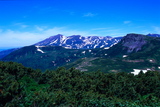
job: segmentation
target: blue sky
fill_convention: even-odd
[[[42,40],[50,36],[58,34],[62,34],[66,36],[74,35],[78,34],[84,36],[124,36],[128,33],[137,33],[144,34],[153,33],[160,34],[160,0],[0,0],[0,48],[8,48],[24,46],[30,45]]]

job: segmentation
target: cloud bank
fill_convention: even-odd
[[[20,31],[10,30],[11,29],[6,30],[0,29],[0,48],[13,47],[18,47],[31,45],[44,39],[49,38],[47,37],[55,35],[59,34],[62,34],[66,36],[76,35],[80,35],[87,36],[95,35],[97,34],[92,34],[86,31],[71,30],[64,27],[55,27],[46,29],[48,28],[44,26],[37,26],[37,25],[33,28],[35,29],[31,32],[24,31]]]

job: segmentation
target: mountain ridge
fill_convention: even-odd
[[[52,36],[46,39],[35,44],[33,45],[42,46],[62,46],[69,49],[91,49],[100,48],[109,47],[113,44],[114,44],[118,43],[121,39],[123,37],[113,37],[115,38],[108,36],[104,37],[94,36],[89,36],[85,37],[80,35],[64,36],[60,34],[54,36]]]
[[[91,38],[91,40],[98,39],[96,38],[100,39],[107,38],[108,40],[109,41],[103,40],[105,41],[101,40],[101,43],[97,44],[98,40],[96,43],[92,41],[88,41],[86,40],[88,39],[85,40],[85,36],[77,35],[67,36],[75,39],[73,40],[69,40],[68,43],[69,44],[64,44],[60,43],[60,41],[61,42],[67,38],[67,37],[64,36],[60,34],[57,35],[53,36],[52,36],[48,38],[47,38],[44,40],[34,44],[32,45],[36,45],[40,46],[44,45],[46,46],[51,43],[52,44],[54,45],[52,46],[62,46],[66,48],[73,49],[89,49],[100,48],[104,48],[108,49],[119,42],[123,38],[121,37],[114,37],[108,36],[104,37],[94,36],[90,36],[86,37],[87,39]],[[5,49],[4,51],[0,51],[0,59],[8,55],[12,52],[16,50],[13,48],[11,49]],[[160,37],[160,34],[147,34],[147,36],[156,37]],[[77,38],[82,38],[80,39],[74,40],[76,39]],[[86,46],[87,42],[89,43],[87,47],[87,44]],[[59,39],[59,44],[55,42],[58,42]],[[55,40],[57,37],[58,39],[55,41]],[[53,42],[51,42],[52,40],[53,38]],[[60,39],[61,38],[63,39]],[[79,44],[76,44],[77,43]]]

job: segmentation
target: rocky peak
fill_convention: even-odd
[[[146,37],[146,35],[139,34],[135,34],[131,33],[133,34],[128,34],[121,40],[122,46],[124,46],[123,50],[124,49],[127,49],[128,54],[129,53],[135,51],[136,52],[140,50],[141,50],[142,46],[146,44],[147,43],[145,39]]]
[[[62,34],[58,34],[53,36],[52,36],[47,39],[49,39],[60,38],[64,36]]]

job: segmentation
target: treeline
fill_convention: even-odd
[[[34,70],[30,68],[27,68],[20,64],[13,62],[0,62],[0,107],[65,107],[124,107],[136,107],[149,106],[156,107],[160,106],[160,73],[155,71],[149,71],[146,73],[140,72],[139,75],[134,76],[133,74],[123,72],[115,73],[104,73],[99,71],[93,72],[82,72],[74,68],[68,69],[68,70],[62,67],[54,71],[50,70],[46,70],[44,73],[39,70]]]

